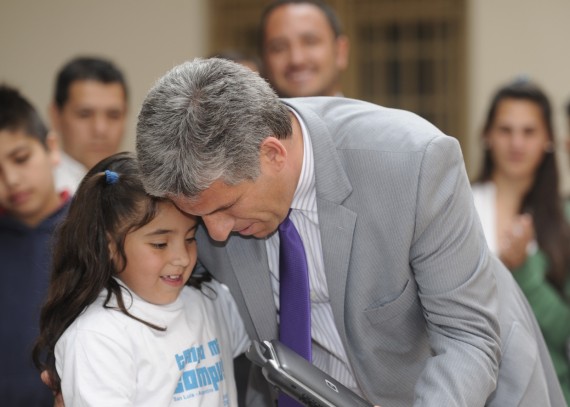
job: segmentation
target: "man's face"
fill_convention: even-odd
[[[47,149],[36,139],[20,131],[14,132],[3,129],[0,133],[0,206],[15,218],[30,226],[34,226],[40,222],[57,209],[60,204],[59,196],[55,189],[53,177],[53,166],[59,161],[54,136],[50,136]]]
[[[52,107],[52,120],[55,128],[61,136],[63,143],[63,148],[66,153],[89,169],[101,160],[117,152],[124,134],[127,106],[124,90],[120,83],[111,83],[107,84],[92,80],[73,81],[69,89],[69,98],[61,110],[56,107]]]
[[[263,56],[267,78],[280,96],[287,97],[318,96],[333,96],[340,92],[340,74],[346,68],[348,59],[348,42],[345,36],[336,37],[324,13],[316,6],[309,4],[287,4],[274,9],[266,20],[263,45]]]
[[[177,207],[183,211],[197,216],[201,216],[211,238],[217,241],[225,241],[233,231],[243,236],[252,236],[258,238],[263,238],[274,232],[286,216],[289,210],[290,198],[287,199],[285,188],[281,188],[276,180],[262,173],[254,182],[248,181],[232,186],[226,184],[220,180],[216,181],[194,201],[184,197],[170,197]]]

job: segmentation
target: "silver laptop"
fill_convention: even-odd
[[[373,407],[373,405],[356,394],[277,340],[259,342],[254,341],[246,353],[246,357],[254,363],[262,368],[262,372],[269,383],[306,406],[315,407]]]

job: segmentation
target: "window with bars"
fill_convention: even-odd
[[[385,106],[410,110],[429,120],[445,132],[463,141],[465,133],[465,92],[466,72],[465,54],[465,26],[466,0],[337,0],[330,3],[338,13],[351,44],[351,53],[349,67],[343,78],[343,91],[347,96],[365,100]],[[235,48],[250,52],[256,52],[256,31],[261,11],[268,2],[263,0],[210,0],[211,12],[211,51],[229,48]]]

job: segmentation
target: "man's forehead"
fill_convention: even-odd
[[[194,197],[190,197],[183,195],[171,195],[167,197],[181,210],[190,214],[198,216],[202,216],[210,214],[222,208],[227,207],[230,203],[234,201],[234,191],[228,186],[222,183],[222,184],[215,183]]]
[[[201,205],[201,201],[200,197],[192,198],[182,195],[170,195],[166,197],[174,203],[176,207],[185,212],[194,215],[198,215],[197,211],[198,211]]]
[[[77,80],[70,85],[69,90],[68,103],[70,102],[87,104],[106,105],[122,109],[126,106],[126,97],[124,87],[118,82],[105,83],[94,80]]]

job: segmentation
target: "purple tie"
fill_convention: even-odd
[[[311,324],[308,269],[306,257],[302,241],[298,232],[288,215],[278,228],[280,241],[279,265],[280,271],[280,312],[279,337],[280,341],[311,362]],[[302,405],[281,392],[278,403],[278,407],[297,407]]]

